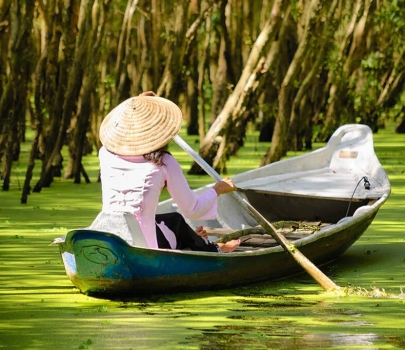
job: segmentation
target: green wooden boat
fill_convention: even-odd
[[[283,233],[304,255],[317,265],[328,263],[342,255],[367,229],[390,194],[390,184],[387,176],[375,154],[371,129],[365,125],[351,124],[340,127],[333,135],[325,147],[305,155],[281,161],[237,175],[233,179],[244,197]],[[67,275],[82,293],[111,298],[235,287],[267,280],[275,280],[303,271],[296,261],[267,234],[257,226],[257,222],[229,195],[219,196],[219,210],[217,219],[209,221],[188,221],[194,228],[201,225],[207,228],[212,240],[219,239],[227,240],[227,235],[239,235],[244,243],[234,252],[227,254],[146,248],[141,240],[134,239],[131,244],[119,236],[119,232],[110,232],[88,228],[69,231],[66,236],[55,240],[59,247]],[[159,203],[159,213],[179,210],[172,199]],[[195,191],[205,191],[206,186]]]

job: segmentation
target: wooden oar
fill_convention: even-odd
[[[230,193],[238,204],[250,214],[274,239],[286,250],[307,273],[326,291],[339,290],[340,288],[321,271],[308,259],[291,243],[282,235],[276,231],[272,224],[257,211],[252,205],[236,192],[232,192]],[[174,141],[200,165],[214,180],[219,181],[222,179],[220,175],[197,153],[178,135],[174,139]]]

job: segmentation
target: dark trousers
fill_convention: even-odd
[[[156,222],[159,223],[163,221],[168,228],[174,233],[176,237],[177,243],[176,249],[189,249],[199,251],[218,252],[217,244],[210,242],[207,244],[205,240],[201,237],[187,224],[182,215],[176,212],[172,213],[158,214],[156,216]],[[156,225],[157,240],[159,248],[171,249],[170,245],[160,228]]]

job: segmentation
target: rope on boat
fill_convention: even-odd
[[[362,180],[364,180],[364,187],[366,190],[370,190],[371,185],[367,177],[365,176],[363,176],[358,182],[354,190],[350,199],[347,211],[345,217],[347,217],[349,212],[352,201],[355,193],[357,189],[357,188]]]

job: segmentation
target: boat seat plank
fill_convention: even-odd
[[[279,245],[277,241],[269,234],[265,232],[261,226],[250,227],[252,233],[246,232],[249,228],[245,229],[244,232],[234,229],[226,228],[204,227],[208,235],[221,238],[234,233],[241,232],[242,236],[238,236],[241,241],[241,245],[237,248],[236,252],[244,252],[246,251],[272,247]],[[321,228],[330,225],[330,223],[324,223],[317,221],[313,222],[305,221],[298,222],[286,222],[286,227],[281,227],[277,228],[277,232],[281,233],[285,238],[292,242],[307,237],[317,231],[316,227],[320,229]],[[284,222],[273,223],[278,226]],[[297,226],[301,226],[298,228],[294,228]]]
[[[251,237],[253,238],[248,237],[247,238],[243,240],[242,245],[246,245],[250,247],[268,247],[276,245],[278,245],[278,243],[274,240],[273,239],[259,238]]]
[[[286,222],[286,227],[278,227],[277,232],[289,237],[294,237],[294,235],[299,235],[299,236],[312,234],[316,230],[315,227],[321,228],[330,225],[330,223],[324,223],[317,221],[313,222],[307,221],[301,221],[296,223],[294,222]],[[241,231],[237,229],[227,228],[207,227],[203,227],[209,236],[222,237]],[[255,235],[259,236],[268,235],[261,226],[256,226],[251,228],[246,228],[246,230],[251,230],[250,236]],[[273,223],[273,225],[278,226],[280,225],[280,221],[279,223]],[[295,227],[299,225],[301,227]]]
[[[267,248],[276,246],[280,245],[269,235],[262,235],[262,237],[257,237],[257,235],[249,235],[251,236],[247,236],[241,237],[242,244],[237,248],[237,251],[256,250],[254,249]],[[292,242],[299,239],[306,237],[306,235],[296,235],[288,237],[286,235],[286,238]]]

